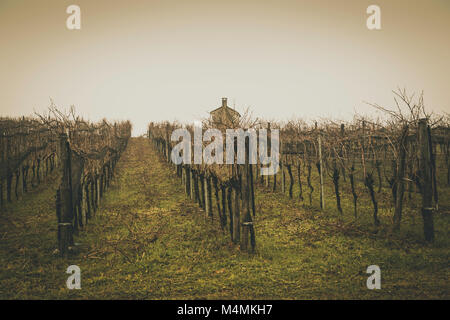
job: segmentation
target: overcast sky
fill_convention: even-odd
[[[164,0],[154,1],[132,0],[123,1],[107,0],[44,0],[0,0],[0,111],[3,116],[29,115],[36,111],[41,112],[48,107],[50,97],[61,107],[75,106],[78,113],[92,120],[104,118],[131,120],[135,128],[134,135],[143,133],[149,121],[167,120],[191,121],[207,116],[207,112],[219,106],[223,97],[228,97],[230,106],[234,102],[238,112],[249,106],[256,117],[275,119],[331,117],[337,119],[350,119],[356,111],[364,114],[372,110],[361,101],[369,101],[389,106],[393,103],[391,90],[404,86],[412,92],[424,90],[426,107],[436,112],[450,112],[450,0],[362,0],[268,1]],[[67,30],[66,25],[66,7],[75,3],[81,7],[81,30]],[[381,7],[381,30],[368,31],[366,7],[374,3]]]

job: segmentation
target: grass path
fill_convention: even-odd
[[[257,249],[255,256],[243,254],[229,242],[229,235],[221,231],[217,220],[206,219],[203,211],[185,197],[178,179],[150,148],[148,141],[142,138],[131,140],[117,167],[115,180],[103,199],[99,211],[75,240],[80,243],[77,254],[67,259],[55,257],[52,252],[56,246],[56,228],[53,198],[57,180],[50,182],[45,189],[30,195],[0,217],[0,298],[93,299],[235,299],[327,299],[349,298],[358,299],[397,298],[450,298],[449,271],[448,216],[437,222],[437,243],[431,247],[417,241],[392,238],[377,238],[367,230],[361,230],[339,220],[312,210],[303,208],[283,195],[258,189],[256,196],[258,210],[255,218]],[[382,272],[382,290],[372,291],[366,288],[366,267],[372,264],[380,265]],[[67,290],[65,269],[73,263],[81,268],[82,290]]]

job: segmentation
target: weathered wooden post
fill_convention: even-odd
[[[39,185],[41,181],[40,176],[40,169],[41,159],[39,155],[37,157],[37,171],[36,169],[37,175],[36,173],[37,177],[37,184]]]
[[[165,132],[166,150],[166,159],[168,163],[172,160],[170,160],[171,147],[171,143],[169,135],[169,124],[167,123],[165,128]]]
[[[293,190],[294,180],[291,167],[291,165],[290,163],[286,165],[290,180],[289,191],[289,196],[292,200],[293,196]]]
[[[201,207],[200,191],[199,186],[199,176],[198,171],[193,169],[194,187],[194,194],[195,198],[194,201],[198,203]]]
[[[395,202],[394,221],[394,230],[398,231],[400,228],[400,224],[401,220],[403,203],[404,191],[404,181],[406,166],[405,167],[406,159],[407,143],[408,127],[409,126],[405,125],[400,138],[399,145],[400,150],[399,151],[399,165],[397,173],[397,189]]]
[[[303,190],[301,176],[301,167],[300,158],[297,158],[297,164],[296,162],[297,168],[297,178],[299,186],[299,198],[302,202],[304,200],[303,195]]]
[[[250,190],[251,204],[253,216],[254,217],[256,213],[255,199],[254,186],[254,176],[252,167],[254,166],[257,167],[254,165],[249,165],[251,166],[250,171],[250,178],[249,176],[250,184]]]
[[[259,182],[263,187],[265,180],[265,176],[261,174],[263,166],[262,162],[261,164],[260,162],[258,165],[259,171],[258,169],[258,173],[257,177],[258,176],[260,180]]]
[[[11,156],[11,137],[7,137],[6,140],[6,182],[7,200],[8,202],[12,202],[11,195],[12,182],[13,174],[11,168],[12,163]]]
[[[271,156],[271,126],[269,121],[267,129],[267,152],[266,152],[268,156]],[[269,187],[270,183],[270,175],[267,175],[263,178],[265,178],[265,181],[266,187]]]
[[[280,142],[281,147],[279,148],[281,149],[280,156],[280,161],[281,179],[281,185],[282,193],[285,194],[286,188],[286,179],[284,167],[285,165],[283,157],[283,148],[281,143]]]
[[[277,173],[274,173],[273,175],[273,179],[272,192],[276,192],[277,186]]]
[[[432,179],[432,171],[430,138],[428,132],[427,123],[427,119],[419,119],[418,136],[419,166],[422,189],[421,187],[422,195],[422,214],[424,226],[424,235],[426,241],[431,242],[434,240],[434,230],[433,215],[432,198],[433,194]]]
[[[233,189],[233,202],[234,206],[233,211],[233,241],[235,244],[239,243],[240,237],[240,201],[239,190],[237,186],[237,183],[235,181],[235,186]]]
[[[64,132],[60,137],[59,146],[60,144],[59,150],[62,167],[62,178],[59,190],[60,204],[60,215],[58,223],[59,247],[60,254],[63,256],[67,255],[69,246],[73,245],[73,206],[71,172],[71,151],[67,136]]]
[[[185,193],[187,197],[191,197],[191,179],[190,171],[188,165],[184,165],[183,172],[184,172],[185,186]]]
[[[249,239],[251,242],[252,253],[255,247],[255,239],[254,234],[253,223],[250,211],[250,201],[251,193],[250,180],[251,176],[250,172],[251,168],[249,164],[249,142],[246,138],[245,145],[245,164],[241,165],[242,179],[242,196],[243,194],[242,203],[243,216],[242,223],[242,230],[240,242],[240,249],[243,251],[248,251]]]
[[[234,166],[233,183],[234,186],[233,191],[233,202],[234,206],[233,213],[233,241],[235,244],[239,243],[240,239],[240,230],[241,226],[240,211],[240,191],[241,193],[240,186],[238,176],[238,165],[234,163],[233,168]]]
[[[214,193],[216,204],[217,211],[222,229],[224,228],[223,210],[221,210],[221,207],[219,195],[219,191],[218,180],[216,175],[212,175],[211,179],[212,181],[212,186],[214,189]]]
[[[438,210],[439,206],[438,189],[437,185],[436,168],[436,161],[435,157],[436,153],[436,145],[433,146],[432,140],[431,137],[431,130],[430,126],[427,126],[427,130],[429,139],[430,152],[432,171],[432,180],[433,190],[434,206],[435,210]]]
[[[182,167],[182,165],[177,165],[177,175],[180,179],[181,185],[186,186],[185,177],[185,172]]]
[[[5,157],[4,142],[3,144],[5,132],[1,131],[0,140],[0,152],[1,162],[4,163],[5,163]],[[0,209],[3,209],[4,204],[3,191],[3,174],[0,174]]]
[[[227,223],[227,199],[226,192],[226,188],[223,184],[219,187],[221,188],[222,212],[222,217],[223,221],[222,225],[225,227]]]
[[[242,167],[242,196],[243,194],[242,203],[243,216],[242,223],[242,229],[240,243],[240,247],[241,251],[247,251],[248,247],[249,233],[248,217],[249,219],[250,214],[248,182],[248,166],[246,162],[245,164],[241,165]],[[247,159],[247,154],[246,157]]]
[[[204,187],[205,195],[204,193],[205,203],[205,208],[206,216],[211,217],[212,217],[212,204],[210,176],[209,173],[205,173],[204,176]]]
[[[322,144],[321,137],[320,133],[318,138],[319,150],[319,163],[320,169],[319,167],[320,173],[320,192],[321,208],[322,210],[325,209],[324,189],[323,171],[322,156]]]
[[[340,135],[342,140],[345,141],[344,139],[345,135],[345,125],[343,124],[341,124],[340,131]],[[344,182],[346,182],[346,170],[344,165],[341,165],[342,177],[343,175]],[[343,154],[342,149],[340,149],[339,154],[340,157],[343,157]],[[380,189],[381,187],[381,182],[380,184]]]
[[[97,171],[96,169],[94,174],[95,178],[95,205],[96,211],[99,205],[99,176]]]
[[[448,134],[446,140],[447,140],[445,144],[444,143],[445,157],[445,161],[447,165],[447,187],[450,187],[450,138],[450,134]]]
[[[234,241],[233,238],[234,225],[233,220],[234,216],[233,211],[233,182],[231,179],[231,183],[227,190],[227,204],[229,216],[229,227],[231,240]]]
[[[193,200],[194,200],[194,183],[193,178],[194,180],[193,173],[191,165],[187,165],[188,167],[189,176],[190,186],[190,199]]]
[[[200,207],[205,210],[206,210],[205,207],[206,200],[205,199],[206,192],[205,179],[205,175],[204,173],[200,173],[199,175],[200,191],[201,200],[200,203]]]

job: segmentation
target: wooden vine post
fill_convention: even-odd
[[[184,174],[185,196],[186,195],[187,197],[191,197],[191,176],[190,169],[186,163],[182,168],[182,174]]]
[[[404,192],[404,182],[406,167],[406,159],[407,143],[408,127],[406,124],[402,131],[402,134],[400,138],[399,151],[399,163],[397,177],[397,190],[395,202],[394,219],[394,230],[397,231],[400,229],[400,225],[402,213]]]
[[[249,142],[246,138],[245,145],[245,164],[239,165],[243,169],[241,170],[242,180],[242,209],[243,211],[242,228],[240,243],[240,249],[245,252],[249,251],[254,252],[255,246],[255,236],[254,232],[253,223],[250,211],[251,189],[251,185],[252,181],[250,173],[251,168],[249,164]],[[249,240],[251,245],[251,248],[249,248]]]
[[[60,135],[59,148],[59,158],[61,162],[62,174],[62,178],[58,193],[59,201],[58,226],[58,235],[59,249],[61,256],[66,256],[69,248],[73,243],[73,213],[72,192],[71,169],[71,152],[67,134],[64,133]]]
[[[322,153],[322,147],[321,136],[320,133],[318,137],[319,153],[319,158],[320,178],[320,197],[321,203],[320,201],[321,209],[324,210],[325,209],[325,205],[324,188],[323,172]]]
[[[205,172],[203,179],[204,187],[205,210],[207,218],[208,217],[212,217],[212,213],[211,194],[211,188],[209,174]]]
[[[267,155],[268,157],[270,152],[271,154],[271,128],[270,121],[267,126],[267,152],[266,150]],[[266,187],[269,187],[270,183],[270,175],[265,175],[264,178]]]
[[[189,189],[190,199],[193,200],[194,200],[194,181],[193,173],[191,165],[186,165],[188,169],[189,174],[190,190]]]
[[[0,159],[2,163],[5,163],[6,159],[6,153],[4,149],[5,132],[1,132],[0,147],[0,151],[1,159]],[[3,187],[3,177],[0,177],[0,208],[2,211],[4,206]]]
[[[434,240],[434,232],[433,213],[432,200],[433,194],[432,171],[431,146],[430,144],[431,140],[428,128],[427,119],[419,119],[418,136],[419,165],[421,189],[422,193],[422,207],[421,211],[423,219],[424,236],[426,241],[431,242]]]
[[[286,180],[284,166],[285,164],[283,160],[284,160],[283,153],[284,152],[283,147],[283,142],[281,138],[280,141],[280,162],[281,178],[281,186],[282,192],[284,195],[286,188]]]
[[[234,169],[233,178],[233,185],[234,185],[232,189],[233,193],[233,199],[232,199],[234,206],[232,213],[233,211],[233,229],[232,236],[233,234],[232,240],[235,244],[239,243],[240,239],[241,218],[240,217],[240,187],[238,175],[238,170],[240,165],[234,164],[233,165],[232,165]]]
[[[7,200],[8,202],[12,202],[11,196],[12,180],[13,175],[11,169],[11,139],[13,138],[7,137],[6,140],[6,160],[7,158],[6,165],[6,173],[7,171],[6,178],[6,182]]]

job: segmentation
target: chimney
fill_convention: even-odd
[[[222,107],[227,107],[227,98],[222,98]]]

